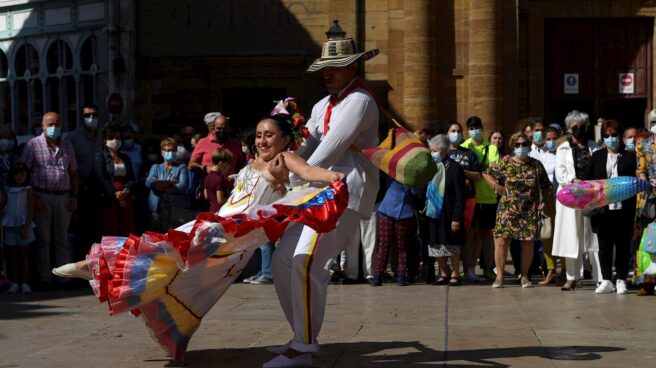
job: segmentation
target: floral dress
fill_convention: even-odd
[[[532,240],[537,238],[539,234],[538,219],[538,208],[540,197],[538,190],[538,181],[542,191],[543,198],[547,198],[551,191],[552,186],[547,176],[546,170],[539,161],[529,157],[528,162],[520,163],[512,159],[493,164],[484,172],[495,178],[500,184],[505,185],[507,193],[501,196],[497,212],[496,225],[493,233],[496,238],[526,240]]]

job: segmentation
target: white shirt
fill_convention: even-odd
[[[324,134],[324,117],[329,104],[330,95],[324,98],[314,105],[311,115],[306,126],[310,133],[296,153],[307,160],[308,165],[331,169],[345,174],[349,193],[349,201],[348,208],[353,210],[367,218],[373,213],[375,201],[379,186],[378,168],[360,152],[364,149],[376,147],[379,112],[375,101],[367,91],[361,88],[356,88],[347,96],[333,107],[328,134]]]
[[[114,176],[119,177],[124,177],[128,174],[127,173],[126,167],[124,163],[115,163],[114,165],[115,173],[114,171]]]
[[[617,153],[612,153],[609,151],[608,153],[606,166],[607,178],[611,178],[619,176],[617,169],[619,154]],[[609,205],[609,210],[618,210],[622,209],[622,202],[615,202],[610,204]]]
[[[541,148],[532,143],[532,149],[528,156],[540,161],[544,167],[548,177],[551,183],[553,184],[555,179],[554,174],[556,163],[556,153],[548,150],[544,144]]]

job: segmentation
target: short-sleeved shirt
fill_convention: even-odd
[[[74,147],[69,141],[60,139],[58,148],[52,148],[48,145],[45,135],[42,134],[29,140],[26,145],[23,152],[22,159],[26,164],[30,171],[31,184],[36,190],[61,191],[66,191],[71,189],[69,170],[77,170],[77,165]]]
[[[226,180],[222,175],[215,171],[211,171],[205,178],[204,184],[207,194],[207,199],[210,204],[210,212],[214,213],[218,212],[221,206],[218,202],[217,195],[217,191],[222,191],[224,196],[228,196],[227,189]]]
[[[455,149],[450,149],[448,152],[449,158],[460,165],[463,169],[467,171],[480,172],[482,171],[477,155],[471,150],[467,148],[462,147],[458,147]],[[466,197],[471,198],[475,196],[475,191],[474,187],[469,183],[466,189]]]
[[[87,134],[87,130],[82,126],[71,133],[67,135],[64,139],[72,144],[75,151],[78,175],[81,184],[84,185],[89,184],[89,178],[93,170],[95,156],[98,151],[100,146],[99,139],[90,139]]]
[[[500,156],[497,147],[486,140],[483,140],[479,146],[473,139],[470,138],[463,142],[461,146],[469,149],[475,152],[482,169],[486,169],[493,163],[498,163],[500,160]],[[483,204],[493,204],[497,203],[497,195],[491,187],[487,183],[482,177],[474,182],[476,203]]]
[[[212,136],[208,136],[199,140],[192,154],[192,159],[200,158],[201,166],[212,166],[212,153],[218,148],[226,149],[232,154],[232,158],[228,167],[225,172],[226,176],[236,173],[244,160],[241,144],[238,140],[232,138],[228,138],[225,143],[220,143]]]

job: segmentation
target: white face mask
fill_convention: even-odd
[[[121,146],[121,141],[118,139],[107,140],[106,145],[107,147],[115,151],[117,151]]]

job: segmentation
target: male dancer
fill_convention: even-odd
[[[274,282],[281,305],[294,333],[293,339],[287,344],[269,350],[280,355],[266,363],[264,367],[287,367],[312,365],[312,356],[319,353],[317,338],[323,321],[329,280],[328,262],[342,251],[357,230],[360,219],[369,217],[373,211],[375,199],[378,189],[378,169],[359,151],[375,147],[378,127],[378,109],[371,90],[357,75],[360,62],[378,55],[378,49],[359,53],[355,51],[355,44],[335,22],[327,34],[329,39],[324,43],[321,56],[308,68],[309,72],[322,70],[324,82],[330,94],[314,105],[307,127],[310,133],[297,153],[306,158],[309,165],[332,169],[345,173],[349,192],[349,204],[332,232],[319,234],[307,226],[293,226],[285,233],[273,255],[272,266]]]

